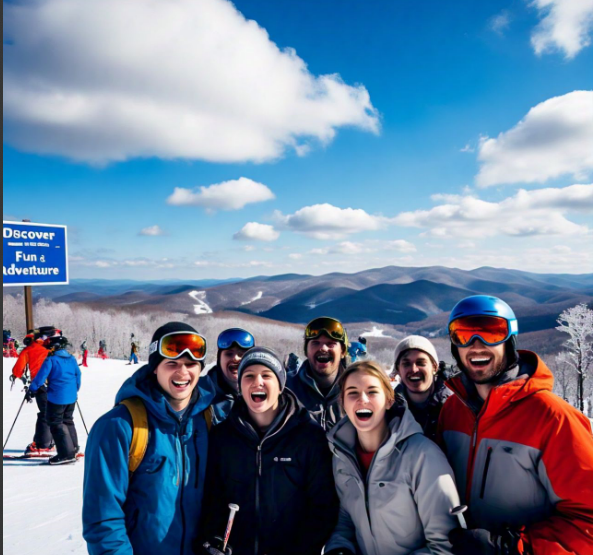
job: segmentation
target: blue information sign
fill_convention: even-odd
[[[69,283],[68,270],[67,232],[66,226],[49,225],[32,223],[3,221],[3,286],[20,286],[61,285]]]

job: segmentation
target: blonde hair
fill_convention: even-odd
[[[344,403],[344,391],[347,379],[352,375],[360,372],[377,378],[380,382],[388,402],[395,402],[395,394],[387,375],[379,363],[371,360],[362,360],[349,365],[339,378],[338,383],[340,390],[340,401],[343,407]]]

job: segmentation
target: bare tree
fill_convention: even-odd
[[[574,370],[577,375],[577,404],[580,411],[585,412],[585,385],[589,371],[593,365],[593,312],[586,304],[582,303],[562,312],[557,320],[559,325],[556,329],[569,335],[564,344],[565,348],[563,362]]]

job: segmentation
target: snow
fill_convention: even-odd
[[[380,329],[375,326],[374,326],[372,330],[368,332],[361,334],[361,337],[365,337],[386,338],[391,338],[391,336],[387,335],[384,334],[384,330]]]
[[[195,314],[199,315],[204,314],[210,314],[214,312],[206,302],[206,291],[193,291],[188,294],[197,304],[194,305],[194,310]]]
[[[261,290],[254,298],[249,301],[242,303],[242,306],[248,305],[253,303],[259,300],[263,297],[263,293]]]
[[[3,552],[8,555],[43,555],[87,554],[86,545],[82,537],[81,511],[84,464],[80,461],[74,465],[52,467],[31,461],[3,461]],[[124,381],[141,366],[127,366],[125,361],[89,358],[89,368],[82,368],[82,386],[79,398],[79,405],[89,429],[98,418],[112,407],[117,392]],[[15,359],[3,359],[3,444],[23,400],[22,385],[18,380],[11,392],[9,378]],[[7,454],[21,454],[25,447],[32,441],[37,411],[36,404],[24,404],[6,448]],[[79,414],[76,410],[75,421],[82,451],[86,443],[86,434]]]

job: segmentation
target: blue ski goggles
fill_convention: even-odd
[[[252,349],[255,345],[255,340],[252,334],[240,328],[233,328],[223,331],[218,338],[217,345],[219,350],[223,350],[230,349],[234,344],[243,349]]]

